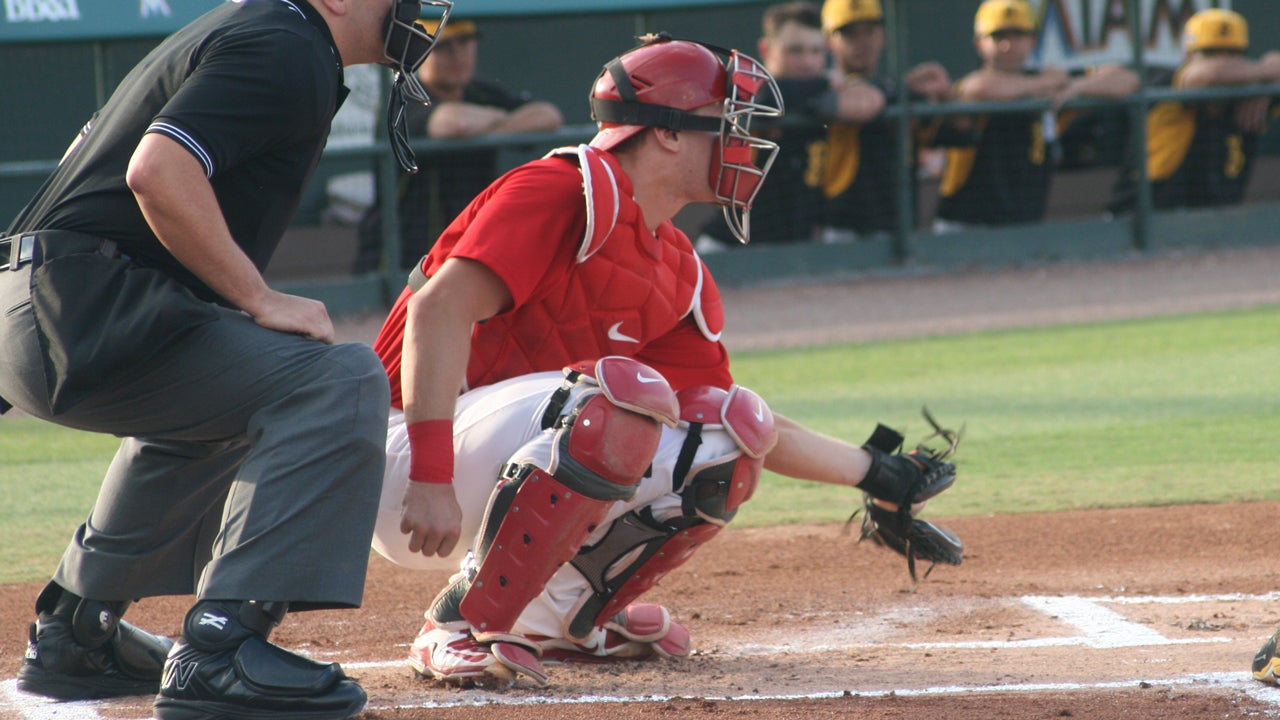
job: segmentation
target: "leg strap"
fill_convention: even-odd
[[[624,610],[630,603],[655,585],[668,573],[688,560],[697,549],[719,532],[720,527],[698,519],[690,521],[678,519],[674,522],[658,522],[645,508],[625,514],[615,521],[604,538],[594,546],[583,549],[572,561],[572,565],[590,582],[591,590],[583,594],[566,620],[565,635],[578,642],[585,642],[595,628],[604,626],[611,618]]]

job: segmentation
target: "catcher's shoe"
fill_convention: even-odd
[[[534,643],[518,635],[504,634],[490,634],[478,639],[466,625],[453,629],[438,627],[429,617],[409,649],[408,664],[420,676],[462,688],[477,687],[499,690],[510,688],[521,673],[544,685],[548,677],[537,657],[538,649]]]
[[[577,662],[582,663],[605,663],[622,660],[642,660],[654,657],[669,658],[685,658],[691,653],[691,635],[685,626],[671,619],[667,608],[656,604],[632,604],[613,617],[594,633],[587,643],[581,644],[565,638],[533,637],[541,649],[544,661],[551,663]]]
[[[81,598],[50,582],[37,601],[38,620],[30,625],[28,644],[23,662],[18,672],[17,687],[23,691],[60,700],[76,700],[152,694],[158,690],[164,659],[173,643],[170,639],[152,635],[119,619],[128,603],[98,601]]]
[[[1277,645],[1280,640],[1280,629],[1278,629],[1259,650],[1252,663],[1252,675],[1256,680],[1273,685],[1280,685],[1280,680],[1278,676],[1280,668],[1280,660],[1277,656]]]

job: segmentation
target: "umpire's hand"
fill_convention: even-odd
[[[264,297],[257,311],[250,314],[256,323],[264,327],[282,332],[297,334],[329,344],[334,343],[335,335],[332,322],[323,303],[319,301],[269,290]]]

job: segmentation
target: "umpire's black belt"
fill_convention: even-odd
[[[115,242],[87,234],[70,231],[54,230],[28,233],[0,238],[0,271],[15,271],[36,260],[37,237],[43,237],[46,255],[53,254],[55,249],[57,256],[80,253],[96,253],[112,258],[119,258],[121,254]]]

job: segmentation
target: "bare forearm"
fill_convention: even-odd
[[[555,106],[548,102],[534,101],[521,106],[511,111],[491,128],[491,132],[495,134],[512,134],[534,132],[546,132],[556,130],[562,126],[563,120],[561,113]]]
[[[1280,59],[1269,55],[1263,62],[1255,61],[1240,57],[1198,57],[1187,64],[1178,74],[1178,86],[1185,88],[1208,87],[1222,85],[1241,85],[1274,82],[1280,81]]]
[[[169,138],[156,134],[148,134],[140,143],[131,160],[127,174],[127,183],[133,192],[148,223],[166,249],[185,267],[220,296],[236,307],[254,316],[260,313],[270,291],[260,273],[232,238],[213,190],[198,161],[185,149]]]
[[[855,487],[865,477],[871,462],[870,455],[860,447],[813,431],[795,421],[775,413],[775,426],[778,431],[778,442],[765,458],[765,468],[778,474],[799,479]]]
[[[1074,95],[1081,96],[1104,97],[1113,98],[1127,96],[1136,91],[1139,85],[1139,78],[1135,72],[1119,66],[1103,66],[1092,72],[1072,80],[1072,91]]]
[[[836,96],[836,118],[848,122],[869,122],[879,116],[884,110],[886,103],[886,97],[879,87],[860,79],[851,78],[844,81],[834,89]]]
[[[406,422],[411,424],[422,420],[453,419],[458,394],[464,385],[471,337],[472,324],[451,311],[447,302],[440,304],[425,287],[419,294],[410,299],[402,355],[402,391]]]
[[[1050,97],[1068,85],[1066,75],[1060,71],[1046,72],[1034,75],[1024,75],[988,69],[984,69],[968,76],[961,81],[958,87],[958,94],[961,100],[976,102],[983,101],[1002,101],[1029,98]]]
[[[402,391],[406,421],[411,424],[423,420],[453,419],[457,395],[464,388],[473,324],[496,314],[511,304],[511,297],[505,285],[497,275],[481,264],[472,260],[449,259],[409,301],[402,361]]]

